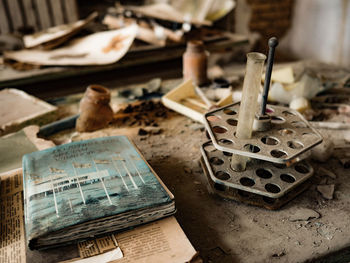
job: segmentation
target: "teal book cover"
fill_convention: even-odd
[[[114,136],[75,142],[28,154],[23,157],[23,164],[26,234],[30,247],[41,247],[45,243],[49,245],[69,241],[76,238],[82,238],[135,225],[162,217],[175,212],[173,197],[144,159],[131,141],[125,136]],[[157,207],[165,208],[162,213],[157,214]],[[105,223],[102,227],[97,222],[103,219]],[[82,226],[78,231],[74,231],[74,226]],[[70,236],[69,233],[75,233],[75,237]],[[120,215],[124,215],[123,220],[119,219]],[[138,215],[137,211],[146,211]],[[91,228],[89,233],[86,228]]]

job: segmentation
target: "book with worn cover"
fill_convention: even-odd
[[[25,228],[28,245],[32,249],[38,249],[62,245],[112,232],[121,230],[155,220],[175,213],[175,205],[173,196],[151,168],[131,141],[125,136],[113,136],[75,142],[28,154],[23,157]]]

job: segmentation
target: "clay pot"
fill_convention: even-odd
[[[186,51],[183,56],[183,74],[184,80],[192,79],[195,85],[199,86],[204,84],[208,82],[207,75],[207,55],[202,41],[188,41]]]
[[[109,105],[111,96],[110,91],[106,88],[102,86],[98,85],[90,85],[86,90],[85,94],[80,102],[79,109],[80,115],[76,123],[76,130],[80,132],[88,132],[97,130],[105,127],[112,121],[113,117],[113,112],[111,106]]]

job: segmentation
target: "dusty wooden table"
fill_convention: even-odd
[[[126,134],[131,137],[154,169],[175,196],[177,210],[176,217],[195,248],[199,251],[205,262],[307,262],[311,261],[320,262],[350,262],[350,230],[348,226],[350,219],[350,170],[344,169],[337,159],[332,158],[326,163],[312,163],[315,170],[314,185],[279,210],[273,211],[246,205],[241,203],[221,199],[208,193],[202,170],[199,163],[200,155],[200,147],[203,142],[207,141],[204,130],[200,125],[187,118],[175,113],[169,113],[164,117],[156,122],[162,130],[161,134],[138,136],[139,125],[130,126],[115,123],[105,129],[91,133],[85,133],[73,136],[74,140],[86,139],[94,137]],[[291,221],[289,218],[302,208],[308,208],[320,213],[320,218],[301,221]],[[315,188],[321,181],[335,184],[334,200],[325,200]],[[63,109],[68,102],[70,111],[76,111],[80,95],[76,95],[60,105]],[[332,170],[336,175],[336,179],[329,178],[318,172],[320,167]],[[51,137],[57,141],[61,141],[67,139],[67,133],[60,133]],[[334,138],[341,136],[342,131],[329,133]]]

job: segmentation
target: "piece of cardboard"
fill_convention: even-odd
[[[14,89],[5,89],[0,91],[0,103],[1,107],[0,112],[0,136],[13,132],[17,131],[26,126],[34,124],[45,124],[52,121],[56,116],[57,107],[49,104],[20,90]]]
[[[162,103],[167,107],[194,120],[204,124],[204,119],[203,115],[209,110],[206,106],[204,101],[200,99],[200,97],[196,94],[194,85],[192,83],[192,79],[184,82],[166,94],[162,98]],[[221,99],[221,100],[213,104],[217,107],[221,107],[232,103],[232,97],[231,92],[229,95]]]
[[[42,139],[37,137],[37,134],[39,130],[39,127],[35,125],[31,125],[15,133],[9,134],[5,136],[0,138],[0,176],[4,174],[12,173],[16,170],[22,171],[22,156],[25,154],[55,146],[55,144],[51,141]]]

